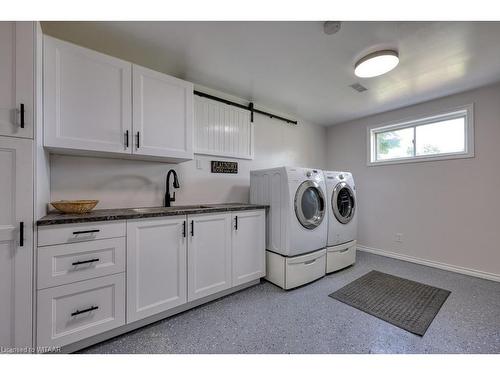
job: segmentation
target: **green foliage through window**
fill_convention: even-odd
[[[378,141],[378,152],[381,154],[387,154],[390,150],[394,148],[398,148],[400,145],[401,140],[397,133],[393,132],[388,132],[379,134],[377,139]]]

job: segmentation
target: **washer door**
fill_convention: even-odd
[[[296,216],[302,226],[308,229],[314,229],[320,225],[324,218],[325,212],[324,196],[318,184],[313,181],[304,181],[299,187],[295,195],[295,210]]]
[[[349,185],[345,182],[341,182],[336,185],[333,191],[331,204],[335,216],[337,220],[341,223],[345,224],[349,223],[352,219],[354,215],[355,211],[355,196],[353,191]]]

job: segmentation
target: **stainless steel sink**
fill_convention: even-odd
[[[185,205],[183,206],[161,207],[155,207],[137,208],[133,208],[132,211],[139,213],[155,213],[172,211],[183,210],[196,210],[204,208],[211,208],[210,206],[206,205]]]

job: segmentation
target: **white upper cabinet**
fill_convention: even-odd
[[[34,22],[0,22],[0,135],[28,138],[33,138],[33,121],[34,83]]]
[[[210,214],[189,215],[188,220],[189,224],[188,243],[188,301],[192,301],[221,291],[232,287],[231,260],[231,215],[228,213]]]
[[[130,153],[126,138],[127,133],[131,136],[132,111],[131,88],[131,64],[125,61],[46,36],[44,36],[44,146],[57,149],[121,153]]]
[[[245,283],[265,276],[265,210],[257,210],[255,211],[243,211],[233,213],[232,218],[233,225],[232,238],[232,254],[233,286],[241,285]]]
[[[0,137],[0,170],[2,174],[0,181],[0,348],[6,348],[15,347],[19,348],[32,346],[32,293],[33,231],[33,144],[32,140],[6,137]]]
[[[133,106],[134,154],[166,157],[180,161],[193,159],[193,84],[134,64],[133,69]]]
[[[193,84],[188,82],[91,50],[47,36],[44,36],[44,146],[57,152],[142,159],[151,159],[170,162],[178,162],[193,159]]]

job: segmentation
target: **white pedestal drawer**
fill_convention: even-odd
[[[125,273],[113,275],[42,290],[38,292],[37,331],[37,346],[63,346],[120,326],[125,324]]]
[[[42,289],[85,280],[102,276],[119,273],[125,271],[126,255],[126,237],[115,238],[76,243],[47,246],[38,248],[37,277],[38,279],[37,288]]]

